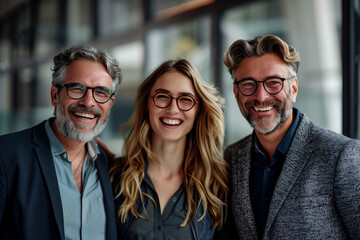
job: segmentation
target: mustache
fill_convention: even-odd
[[[91,113],[98,116],[102,116],[103,115],[103,111],[99,109],[92,108],[88,108],[83,105],[72,105],[68,107],[68,111],[71,112],[78,111]]]
[[[282,105],[282,103],[281,102],[277,100],[273,100],[261,102],[257,100],[254,100],[247,102],[245,105],[246,108],[250,108],[252,106],[262,106],[275,105],[275,107],[281,107]]]

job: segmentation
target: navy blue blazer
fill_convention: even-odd
[[[0,239],[47,239],[65,239],[64,234],[64,226],[61,199],[55,169],[48,139],[45,129],[45,121],[36,126],[16,133],[0,136]],[[98,170],[104,198],[104,203],[106,214],[106,239],[111,240],[116,238],[116,218],[111,185],[108,173],[108,158],[103,149],[100,149],[100,154],[95,162]]]

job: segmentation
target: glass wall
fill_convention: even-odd
[[[342,81],[341,42],[341,0],[266,0],[255,1],[213,0],[174,0],[170,1],[150,0],[76,0],[72,1],[52,0],[41,0],[37,1],[24,1],[6,15],[0,15],[0,135],[29,127],[53,115],[50,96],[52,58],[59,51],[68,46],[82,44],[91,44],[99,48],[104,48],[111,52],[120,62],[123,74],[120,92],[116,96],[116,102],[112,109],[107,127],[101,137],[120,156],[123,142],[119,127],[128,120],[134,109],[134,104],[137,88],[146,76],[165,60],[183,57],[191,61],[199,70],[205,81],[217,84],[226,100],[226,144],[231,143],[251,133],[251,128],[241,115],[234,97],[231,77],[221,62],[222,56],[232,42],[238,39],[250,39],[257,35],[274,34],[278,35],[291,44],[299,51],[301,59],[299,74],[299,94],[295,106],[310,117],[317,124],[338,132],[342,132]]]
[[[106,139],[106,142],[109,146],[117,155],[121,155],[123,143],[123,140],[120,129],[122,125],[128,121],[134,109],[134,104],[138,86],[140,85],[143,79],[144,65],[144,46],[142,41],[136,41],[127,44],[116,46],[110,49],[111,54],[118,59],[122,70],[122,81],[120,85],[120,90],[115,97],[116,101],[111,110],[110,118],[107,126],[101,136],[102,138]]]
[[[12,89],[11,81],[11,77],[9,73],[0,73],[0,133],[6,133],[11,129],[10,126],[10,114],[11,98],[11,94],[9,90],[10,89]]]
[[[77,44],[89,42],[92,38],[94,34],[94,29],[93,24],[94,14],[93,8],[95,7],[92,0],[73,0],[67,1],[66,18],[66,41],[66,45],[77,45]]]
[[[33,26],[36,30],[35,49],[35,55],[40,56],[45,56],[53,52],[57,48],[58,44],[57,36],[58,30],[58,25],[59,11],[54,12],[51,10],[60,8],[57,0],[40,0],[39,3],[36,18],[37,16],[37,23]]]
[[[99,6],[98,11],[99,19],[98,28],[101,35],[110,35],[114,33],[120,33],[124,31],[132,28],[141,26],[143,21],[142,14],[143,9],[142,8],[142,0],[102,0]]]
[[[165,27],[166,28],[155,29],[149,32],[146,39],[147,52],[146,71],[147,75],[163,62],[170,59],[176,59],[182,57],[187,59],[193,63],[199,70],[205,80],[210,81],[210,25],[210,18],[206,16],[204,17],[200,17],[193,20]]]

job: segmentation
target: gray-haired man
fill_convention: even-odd
[[[64,50],[54,57],[53,77],[51,91],[51,98],[52,104],[55,108],[55,117],[47,120],[36,126],[19,132],[6,135],[0,137],[0,239],[116,239],[116,219],[111,186],[108,171],[108,157],[102,148],[97,145],[92,139],[99,134],[105,127],[111,107],[115,101],[114,94],[121,80],[121,73],[118,62],[107,52],[98,50],[90,46],[81,46]]]

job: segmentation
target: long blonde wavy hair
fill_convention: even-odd
[[[148,115],[148,100],[152,87],[160,76],[167,72],[180,72],[189,78],[193,83],[196,94],[200,101],[196,119],[192,130],[188,133],[182,169],[184,175],[183,184],[186,195],[187,213],[181,227],[188,226],[194,219],[200,205],[202,205],[204,210],[200,219],[204,219],[206,211],[210,212],[213,228],[220,228],[224,220],[225,203],[228,195],[228,164],[223,158],[224,122],[224,115],[222,109],[224,102],[218,91],[214,86],[203,81],[197,69],[184,59],[166,61],[160,65],[140,86],[137,94],[135,111],[123,129],[130,129],[130,133],[125,140],[123,160],[115,161],[110,170],[111,180],[120,179],[115,184],[116,199],[121,196],[124,200],[118,210],[118,215],[124,223],[130,211],[136,217],[148,219],[146,216],[142,216],[137,210],[136,201],[139,197],[144,207],[144,197],[148,197],[153,201],[146,193],[142,192],[140,187],[145,175],[145,159],[157,161],[156,157],[151,150],[151,138],[152,132]]]

